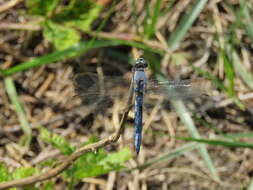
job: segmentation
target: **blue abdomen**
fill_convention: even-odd
[[[134,122],[135,126],[135,149],[137,153],[138,154],[140,150],[141,143],[142,137],[142,112],[143,98],[143,94],[144,84],[142,82],[144,81],[139,81],[139,85],[137,85],[137,87],[135,91],[136,92],[135,103],[135,118]]]

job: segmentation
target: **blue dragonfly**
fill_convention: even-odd
[[[134,72],[133,79],[133,85],[135,96],[135,116],[134,120],[135,132],[134,139],[135,149],[137,153],[138,154],[140,150],[142,135],[142,119],[143,119],[142,115],[143,111],[142,112],[143,106],[143,96],[146,91],[147,87],[147,81],[148,81],[147,77],[145,73],[145,68],[148,66],[146,62],[143,58],[139,58],[134,66],[133,71]]]
[[[171,92],[166,94],[166,99],[172,100],[180,98],[181,99],[191,99],[204,94],[203,92],[202,84],[195,81],[194,84],[192,80],[169,80],[164,82],[160,82],[155,79],[148,79],[146,75],[145,70],[148,65],[144,58],[138,58],[136,61],[132,71],[133,73],[132,77],[134,98],[135,98],[134,105],[135,114],[134,119],[135,134],[134,135],[134,143],[135,149],[138,155],[140,150],[142,138],[143,108],[143,103],[144,95],[152,93],[162,95],[165,90]],[[116,76],[99,76],[98,74],[92,73],[86,73],[80,74],[75,77],[76,85],[84,104],[91,106],[91,112],[103,112],[105,108],[109,107],[112,103],[112,101],[115,97],[122,96],[122,86],[126,86],[130,85],[122,77]],[[198,87],[195,86],[197,83]],[[198,86],[201,84],[202,86]]]

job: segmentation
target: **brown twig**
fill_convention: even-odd
[[[0,6],[0,12],[2,12],[7,10],[15,6],[19,3],[23,1],[24,0],[11,0],[7,2],[8,3],[2,4]]]
[[[172,52],[166,45],[166,47],[162,45],[159,41],[153,40],[145,40],[140,37],[140,36],[124,33],[114,33],[102,32],[98,32],[92,31],[94,32],[90,32],[90,34],[98,37],[107,38],[112,38],[127,41],[131,41],[140,42],[155,49],[160,49],[158,50],[164,51],[169,54],[173,53]]]
[[[26,22],[22,23],[18,23],[4,22],[0,22],[0,30],[22,30],[37,31],[41,30],[41,28],[39,24],[38,23],[34,23],[30,22],[31,23]]]
[[[119,129],[113,134],[107,138],[103,139],[98,142],[91,144],[85,146],[78,149],[71,155],[62,160],[55,168],[50,169],[46,172],[21,179],[6,182],[0,183],[0,189],[5,189],[15,187],[20,187],[49,179],[56,176],[62,172],[70,166],[76,160],[82,155],[86,153],[91,151],[95,151],[99,148],[103,147],[111,143],[115,143],[119,138],[124,128],[124,123],[132,106],[131,107],[131,103],[133,96],[133,81],[132,81],[130,86],[129,93],[127,101],[124,112],[121,119]]]

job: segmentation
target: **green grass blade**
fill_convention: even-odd
[[[183,100],[173,100],[171,102],[174,108],[175,109],[184,125],[187,129],[190,135],[195,138],[200,138],[200,136],[188,111],[187,110],[187,109],[182,101]],[[215,179],[219,180],[219,178],[215,167],[209,155],[205,145],[201,145],[200,147],[199,145],[199,150],[201,157],[202,157],[211,173],[211,174],[214,178]],[[163,76],[159,75],[158,78],[158,80],[163,81],[165,81],[165,78]],[[170,92],[170,89],[166,89],[169,96]]]
[[[82,42],[65,50],[60,51],[56,51],[52,53],[32,60],[18,65],[10,68],[3,71],[4,76],[8,76],[14,74],[14,73],[23,71],[27,70],[31,68],[38,67],[38,66],[50,64],[50,63],[74,57],[83,53],[89,50],[96,48],[106,47],[110,46],[127,45],[147,50],[148,51],[153,51],[157,53],[162,54],[163,52],[159,50],[152,48],[149,47],[143,44],[136,42],[121,40],[117,40],[111,39],[113,40],[100,40],[94,41],[92,40],[88,42]]]
[[[161,13],[160,12],[161,16],[163,16],[173,9],[174,3],[175,5],[176,0],[172,0],[168,2],[167,7],[165,7],[165,8]]]
[[[196,67],[192,66],[192,69],[199,73],[199,75],[208,79],[211,80],[214,85],[221,90],[227,93],[229,96],[240,109],[244,110],[245,108],[245,107],[239,99],[235,96],[230,96],[229,91],[228,93],[228,88],[215,76],[211,74]]]
[[[216,126],[208,122],[204,119],[200,118],[202,117],[197,117],[195,113],[193,116],[193,118],[196,124],[197,123],[199,125],[201,125],[210,129],[214,131],[215,133],[220,135],[222,136],[226,135],[221,131],[223,130],[221,130]]]
[[[249,187],[248,186],[247,190],[253,190],[253,178],[251,178],[251,181]]]
[[[161,1],[162,0],[156,0],[156,2],[154,8],[152,7],[151,11],[152,10],[154,10],[152,17],[149,13],[147,13],[147,17],[145,19],[146,23],[145,21],[144,31],[144,34],[148,40],[153,34],[154,36],[155,31],[155,27],[157,22],[160,15]],[[146,12],[150,11],[150,4],[147,4],[148,8],[147,8]]]
[[[133,0],[132,0],[131,4],[132,8],[132,14],[134,22],[135,28],[134,26],[135,30],[135,33],[137,34],[141,33],[139,31],[138,22],[138,18],[137,11],[136,6],[137,8],[137,2],[139,1]]]
[[[24,143],[21,144],[29,147],[32,136],[32,131],[29,122],[27,121],[25,112],[23,107],[20,101],[16,91],[15,85],[11,77],[6,77],[4,80],[6,90],[11,101],[14,106],[14,107],[19,119],[21,127],[24,133],[23,140]]]
[[[197,120],[197,123],[203,125],[203,126],[208,128],[212,130],[217,134],[219,135],[217,136],[223,137],[228,139],[232,139],[248,137],[253,137],[253,132],[237,133],[225,133],[223,132],[215,126],[210,123],[209,123],[205,120],[201,118],[197,117],[194,114],[194,119],[195,123]]]
[[[253,132],[248,132],[246,133],[234,133],[236,134],[232,133],[229,133],[222,135],[227,138],[233,138],[231,139],[238,138],[251,137],[252,139],[253,135]]]
[[[250,38],[252,43],[253,43],[253,24],[247,4],[248,1],[244,0],[242,0],[240,1],[241,13],[242,17],[245,19],[243,23],[244,29],[246,33],[249,37]]]
[[[181,100],[175,100],[177,101],[172,101],[172,104],[176,111],[178,113],[181,120],[183,122],[187,129],[190,135],[195,138],[200,138],[199,132],[197,131],[196,126],[195,126],[193,121],[184,104]],[[201,145],[199,148],[200,156],[201,154],[202,158],[205,162],[211,173],[214,178],[218,180],[219,178],[217,174],[216,168],[215,168],[213,163],[209,155],[205,145]]]
[[[198,0],[193,6],[191,11],[187,14],[185,14],[179,24],[171,35],[168,41],[169,48],[174,51],[175,50],[179,47],[180,42],[182,41],[186,34],[188,30],[192,25],[208,1],[206,0]]]
[[[65,50],[60,51],[56,51],[52,53],[32,60],[18,65],[5,70],[4,69],[5,76],[7,76],[15,73],[18,72],[26,70],[43,65],[50,64],[50,63],[62,60],[69,58],[71,58],[91,49],[96,48],[110,46],[115,46],[120,44],[119,42],[106,40],[99,40],[101,41],[96,41],[91,43],[89,42],[82,42]]]
[[[192,65],[192,69],[197,72],[197,73],[203,77],[208,79],[211,80],[214,85],[218,88],[223,91],[227,91],[226,87],[225,86],[219,78],[215,76],[210,73],[203,70],[197,67],[193,66]]]
[[[166,162],[171,160],[190,151],[191,151],[199,147],[199,144],[197,143],[188,143],[190,144],[186,144],[175,150],[164,155],[158,157],[146,162],[146,163],[140,165],[133,169],[144,169],[150,166],[151,165],[162,162]]]
[[[4,76],[5,74],[4,70],[0,68],[0,76]]]
[[[231,97],[235,96],[234,85],[234,72],[232,63],[231,63],[225,53],[224,49],[220,49],[219,54],[219,59],[224,63],[224,67],[225,75],[227,79],[229,84],[228,83],[227,91],[230,97],[231,95]]]
[[[186,140],[184,141],[198,142],[202,143],[207,144],[218,146],[221,146],[233,148],[248,148],[253,149],[253,144],[236,141],[233,141],[229,142],[229,141],[213,140],[197,138],[180,137],[176,137],[177,139]]]
[[[232,61],[234,68],[236,72],[241,78],[246,85],[252,90],[253,90],[253,77],[251,73],[247,71],[247,70],[243,65],[241,62],[241,61],[238,55],[234,49],[232,51]]]
[[[219,55],[219,59],[221,59],[223,61],[224,65],[225,75],[228,81],[228,86],[226,87],[226,91],[228,95],[232,98],[234,102],[239,108],[243,110],[245,109],[243,103],[237,98],[236,93],[234,89],[234,76],[235,78],[233,63],[231,56],[232,52],[232,48],[228,43],[227,45],[226,54],[225,51],[222,49],[220,50]]]

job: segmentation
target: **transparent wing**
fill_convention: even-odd
[[[147,108],[151,108],[159,102],[160,102],[162,106],[168,109],[174,108],[170,106],[171,101],[178,100],[178,99],[182,100],[186,103],[191,103],[186,107],[190,106],[192,111],[197,108],[201,111],[205,111],[214,105],[215,99],[214,101],[213,97],[209,95],[213,88],[211,83],[212,82],[202,78],[195,78],[197,79],[177,80],[169,80],[164,82],[160,82],[156,80],[150,80],[148,86],[147,91],[147,95],[145,96],[146,100],[144,101]]]
[[[113,99],[120,96],[124,96],[124,94],[129,87],[130,85],[130,80],[127,80],[120,76],[99,76],[98,74],[92,73],[83,73],[76,75],[74,79],[77,93],[81,98],[83,102],[83,104],[87,106],[92,107],[92,112],[101,112],[112,105]]]
[[[163,95],[165,99],[171,100],[178,99],[189,100],[200,97],[207,96],[208,96],[208,91],[211,87],[211,83],[206,80],[202,78],[198,78],[193,80],[189,79],[185,80],[168,80],[164,82],[161,82],[155,79],[149,80],[147,90],[148,93],[158,94]]]
[[[99,75],[92,73],[84,73],[76,75],[75,80],[76,88],[79,95],[82,99],[84,104],[88,106],[92,106],[96,107],[95,111],[104,111],[104,109],[110,107],[114,98],[126,95],[130,85],[130,79],[126,80],[126,79],[120,76],[103,76],[99,77]],[[170,100],[177,99],[190,100],[207,94],[206,88],[207,86],[203,79],[187,80],[169,80],[165,82],[160,82],[155,79],[149,79],[147,86],[147,96],[152,95],[156,95],[163,96],[165,99]]]

